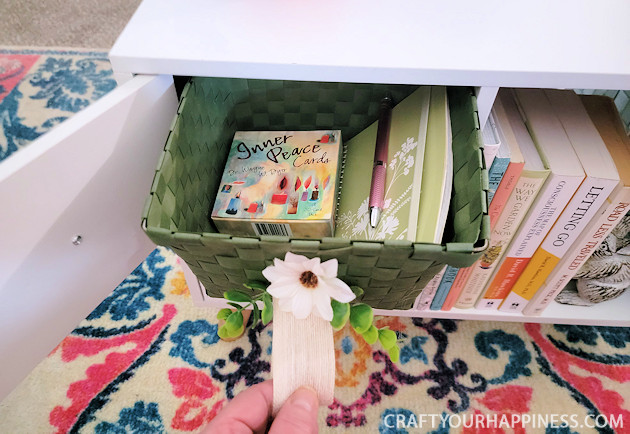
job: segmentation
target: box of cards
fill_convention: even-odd
[[[334,229],[334,221],[342,153],[341,130],[318,130],[314,131],[237,131],[234,136],[211,214],[212,219],[219,232],[242,236],[280,235],[295,238],[319,238],[332,236]]]

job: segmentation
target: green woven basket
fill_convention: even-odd
[[[453,135],[454,179],[451,208],[444,239],[449,241],[441,245],[395,241],[375,242],[330,238],[306,240],[269,236],[254,238],[235,237],[217,232],[209,217],[234,133],[238,130],[295,130],[340,129],[345,142],[377,120],[379,101],[388,91],[398,102],[415,90],[415,86],[398,85],[308,82],[214,78],[193,78],[184,88],[178,112],[159,163],[143,215],[143,225],[147,234],[156,244],[169,247],[185,261],[196,275],[210,296],[221,297],[225,290],[233,288],[244,290],[241,284],[250,280],[264,280],[261,271],[277,257],[282,259],[287,251],[312,257],[317,255],[323,260],[337,258],[339,262],[339,277],[349,284],[361,286],[365,291],[362,300],[375,308],[392,309],[409,309],[421,289],[446,264],[461,267],[471,265],[486,247],[489,234],[489,222],[487,214],[487,174],[484,166],[475,97],[470,88],[449,88]]]

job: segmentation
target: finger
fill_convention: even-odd
[[[206,427],[202,433],[215,433],[246,434],[264,432],[271,413],[273,395],[272,380],[267,381],[257,384],[241,392],[224,407],[217,415]]]
[[[269,434],[302,433],[306,434],[318,432],[317,418],[318,414],[318,397],[316,392],[309,388],[301,387],[294,392],[280,409],[271,426]]]

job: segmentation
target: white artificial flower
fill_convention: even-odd
[[[331,304],[331,298],[343,303],[351,302],[356,297],[349,286],[336,277],[338,269],[338,262],[335,258],[321,263],[319,258],[310,259],[304,256],[287,252],[284,261],[274,258],[274,265],[266,267],[262,272],[265,278],[271,283],[267,288],[267,292],[278,301],[278,305],[282,311],[292,312],[297,319],[305,319],[315,309],[320,316],[327,321],[331,321],[333,317],[333,312]]]

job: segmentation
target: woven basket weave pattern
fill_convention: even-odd
[[[283,258],[287,251],[325,260],[335,258],[339,261],[339,276],[350,285],[357,285],[364,289],[363,301],[376,308],[393,309],[409,309],[421,289],[445,263],[461,267],[473,264],[488,236],[486,196],[487,178],[482,160],[480,134],[475,118],[476,102],[468,88],[449,89],[449,98],[458,113],[453,112],[454,187],[446,238],[453,241],[444,245],[421,244],[404,241],[364,242],[332,238],[317,240],[300,240],[278,237],[243,238],[217,233],[209,218],[234,132],[238,130],[280,130],[341,129],[344,142],[377,120],[379,100],[388,91],[397,102],[413,92],[416,86],[202,78],[195,78],[184,89],[179,109],[158,168],[144,214],[147,235],[157,244],[170,247],[187,263],[211,296],[220,297],[225,289],[238,288],[247,280],[264,280],[261,271],[277,257]]]

